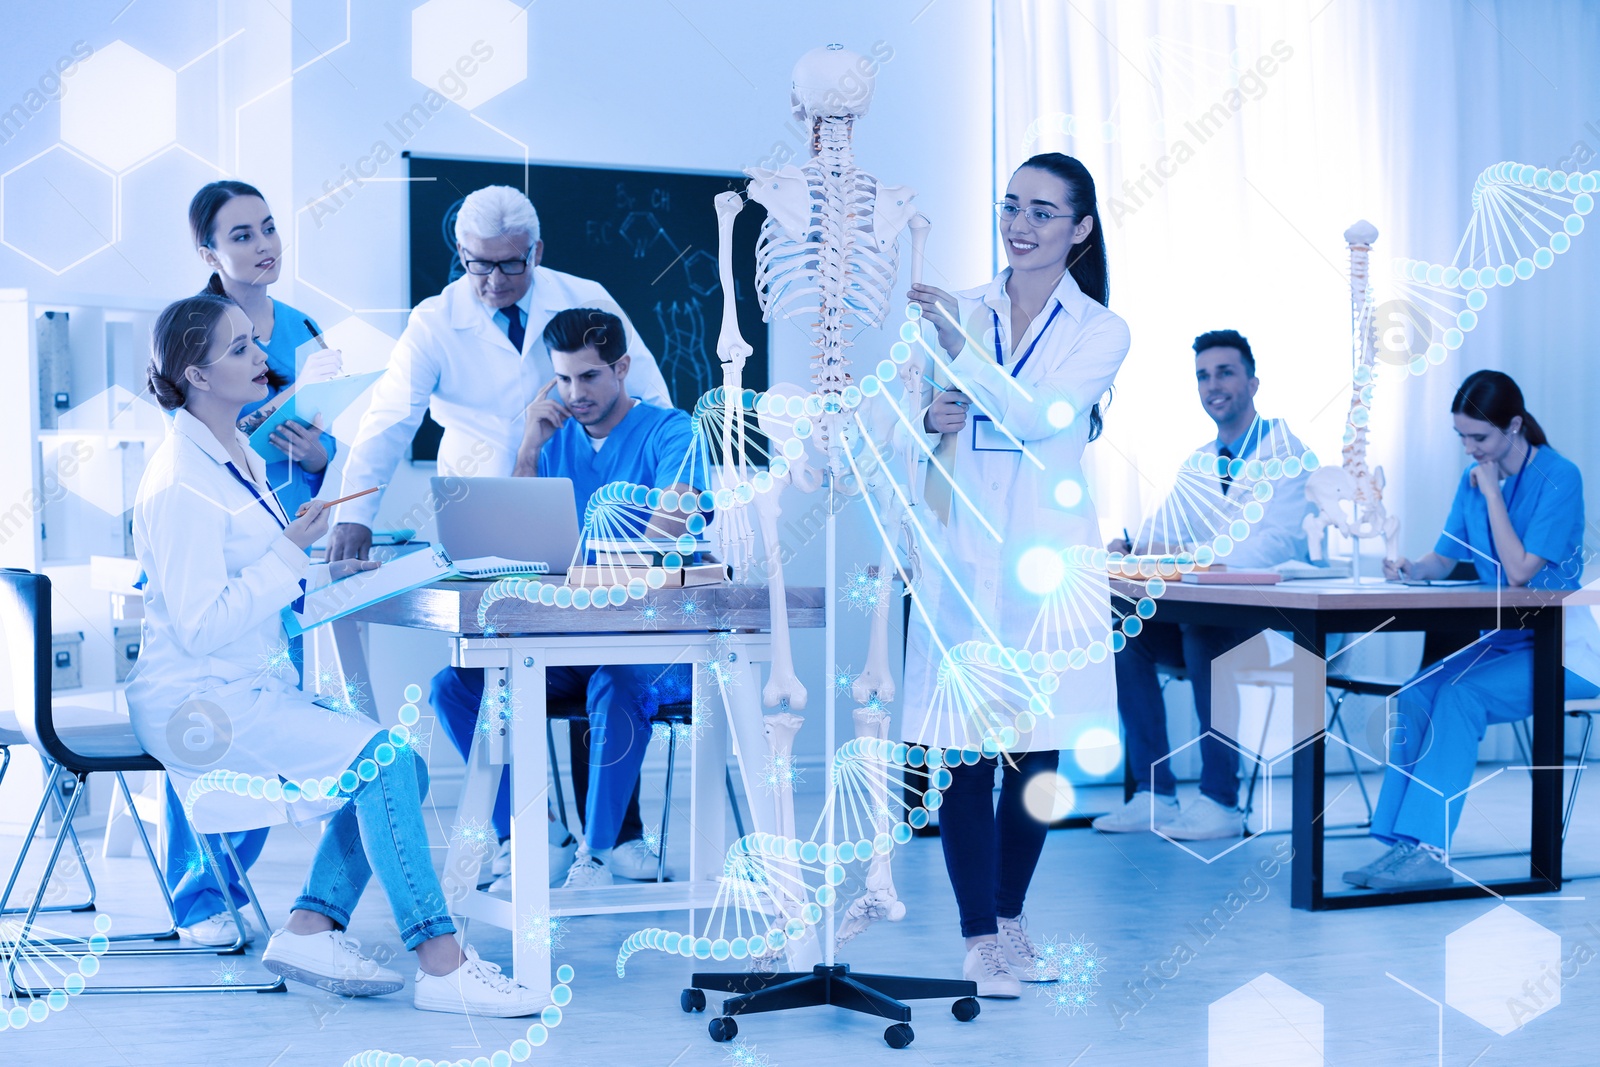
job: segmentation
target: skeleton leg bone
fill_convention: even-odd
[[[892,879],[891,854],[874,854],[869,864],[865,881],[866,891],[851,904],[837,927],[835,945],[836,951],[868,928],[872,923],[880,920],[899,921],[906,915],[906,905],[898,898]],[[868,794],[873,807],[872,818],[876,834],[888,833],[890,826],[888,795],[889,782],[886,770],[881,768],[871,777]],[[887,740],[890,717],[887,712],[859,707],[853,712],[858,737]]]

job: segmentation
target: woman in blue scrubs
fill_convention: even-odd
[[[1462,559],[1475,564],[1480,582],[1543,589],[1578,589],[1582,580],[1584,509],[1581,475],[1576,466],[1549,446],[1544,431],[1526,410],[1521,390],[1507,374],[1485,369],[1465,379],[1451,405],[1456,432],[1473,464],[1462,476],[1443,532],[1431,553],[1420,559],[1384,563],[1389,580],[1445,578]],[[1372,835],[1391,847],[1377,861],[1343,876],[1352,885],[1382,889],[1408,889],[1447,886],[1454,881],[1444,855],[1463,808],[1487,724],[1520,720],[1532,714],[1532,635],[1526,630],[1497,630],[1416,676],[1394,698],[1386,775],[1372,822]],[[1589,678],[1600,678],[1600,637],[1588,609],[1568,612],[1566,697],[1591,697],[1600,692]]]
[[[282,243],[268,205],[256,187],[235,180],[209,183],[195,194],[189,207],[189,227],[199,255],[212,271],[206,290],[232,299],[250,318],[257,344],[267,355],[269,393],[266,398],[241,409],[241,429],[260,424],[250,415],[274,405],[274,399],[297,380],[329,378],[339,372],[339,352],[322,348],[312,331],[314,324],[304,313],[269,296],[266,289],[280,277]],[[201,852],[173,790],[168,787],[166,819],[166,877],[173,894],[179,931],[186,940],[216,946],[232,944],[237,934],[214,881],[204,869]],[[267,481],[285,513],[292,516],[319,492],[335,450],[335,439],[319,427],[289,420],[269,438],[286,458],[266,462]],[[259,829],[230,835],[241,863],[248,868],[259,855],[269,831]],[[230,867],[230,889],[242,910],[248,901]],[[298,670],[300,638],[291,641],[290,656]],[[213,855],[224,855],[219,844],[213,843]]]

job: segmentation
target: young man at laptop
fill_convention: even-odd
[[[603,310],[580,308],[558,312],[543,331],[555,376],[530,405],[513,475],[571,478],[580,525],[592,494],[606,484],[621,481],[683,492],[704,489],[704,467],[690,459],[693,438],[691,418],[681,410],[642,403],[629,396],[624,385],[630,368],[625,327],[620,318]],[[613,666],[551,667],[547,673],[549,697],[557,701],[585,695],[589,724],[589,763],[583,839],[566,877],[565,887],[603,886],[636,870],[643,841],[617,845],[622,822],[651,734],[651,719],[660,705],[688,700],[692,680],[691,665]],[[432,703],[457,748],[466,756],[475,732],[484,683],[482,669],[449,668],[434,677]],[[507,837],[509,783],[503,779],[496,811],[497,832]],[[641,534],[651,516],[641,510],[636,524]]]

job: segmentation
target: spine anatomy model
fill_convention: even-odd
[[[1369,468],[1366,459],[1370,406],[1375,386],[1377,328],[1369,276],[1369,254],[1379,232],[1371,223],[1361,219],[1343,233],[1349,249],[1354,373],[1350,405],[1340,467],[1323,467],[1309,474],[1305,493],[1318,510],[1304,519],[1311,559],[1321,560],[1321,539],[1325,528],[1333,527],[1352,540],[1381,537],[1385,540],[1385,559],[1398,560],[1398,517],[1387,514],[1382,495],[1385,482],[1382,466]]]

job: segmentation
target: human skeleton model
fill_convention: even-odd
[[[855,433],[850,410],[861,402],[850,371],[851,329],[882,326],[898,273],[897,239],[908,224],[912,229],[916,277],[927,230],[927,222],[915,213],[909,188],[885,185],[854,163],[851,140],[854,122],[866,113],[872,92],[863,57],[834,45],[805,54],[793,72],[794,114],[812,130],[811,156],[803,165],[751,169],[748,195],[767,210],[756,250],[756,288],[765,319],[795,319],[808,330],[814,350],[810,393],[783,384],[770,389],[761,429],[791,462],[753,501],[761,528],[772,615],[772,675],[763,692],[765,706],[784,709],[766,717],[771,760],[781,767],[788,759],[808,696],[793,667],[778,529],[782,491],[787,484],[811,492],[825,473],[835,491],[876,493],[882,515],[897,515],[897,497],[888,491],[887,472],[875,466],[859,480],[848,455]],[[731,279],[732,224],[741,204],[736,193],[717,197],[724,314],[717,350],[725,372],[722,456],[724,475],[745,483],[742,369],[751,347],[738,335]],[[887,652],[890,575],[895,564],[893,544],[887,544],[872,581],[871,625],[866,670],[852,683],[858,737],[887,738],[888,716],[881,706],[895,695]],[[905,909],[895,896],[887,855],[874,856],[867,878],[868,892],[848,912],[839,940],[847,940],[875,917],[902,918]],[[787,839],[795,836],[791,778],[775,782],[776,832]],[[727,522],[722,546],[732,559],[748,558],[748,523]],[[886,799],[873,798],[883,833],[890,829]],[[772,397],[787,402],[781,415],[772,407]],[[887,792],[887,773],[872,792]],[[813,432],[801,435],[807,419],[815,419]],[[891,538],[899,520],[884,522]],[[880,420],[867,424],[892,433]]]
[[[1369,468],[1366,461],[1367,437],[1377,352],[1377,331],[1369,277],[1369,253],[1379,231],[1363,219],[1344,232],[1349,249],[1355,371],[1341,466],[1316,469],[1307,478],[1306,494],[1318,510],[1304,519],[1311,559],[1320,561],[1322,532],[1331,526],[1353,540],[1382,536],[1385,543],[1385,559],[1398,560],[1398,517],[1387,514],[1382,497],[1385,481],[1382,467]],[[1351,505],[1348,519],[1343,506],[1347,501]]]

